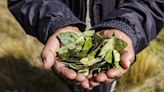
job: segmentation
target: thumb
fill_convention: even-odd
[[[127,51],[126,51],[121,54],[121,58],[120,62],[121,66],[125,69],[128,69],[130,66],[132,62],[133,55],[132,55]]]
[[[45,69],[51,69],[52,65],[53,66],[55,59],[57,55],[56,56],[56,52],[59,48],[59,44],[60,46],[58,39],[57,40],[56,36],[51,36],[48,40],[43,50],[42,49],[42,54],[41,55],[43,63],[44,63],[43,66]]]
[[[43,52],[42,57],[43,65],[44,69],[48,69],[47,70],[51,69],[51,68],[53,65],[55,60],[54,60],[56,55],[55,54],[54,52],[49,49],[47,50],[48,49],[43,49],[43,50],[42,54]]]

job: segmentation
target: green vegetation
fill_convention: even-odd
[[[89,31],[85,31],[79,36],[76,34],[72,32],[62,32],[58,34],[58,38],[59,38],[62,45],[62,46],[58,51],[58,55],[63,62],[70,68],[74,69],[74,70],[87,76],[90,73],[97,73],[108,70],[109,69],[114,67],[115,68],[120,68],[119,61],[120,63],[120,54],[121,52],[128,44],[124,41],[120,39],[113,35],[110,39],[106,39],[103,35],[100,35],[103,33],[95,33],[95,31],[93,30],[87,30]]]
[[[0,16],[1,14],[0,21],[1,21],[0,26],[0,91],[3,92],[58,92],[64,92],[63,89],[65,90],[69,90],[66,84],[62,81],[50,71],[45,71],[42,67],[42,63],[40,57],[40,53],[43,47],[43,45],[38,41],[34,38],[26,35],[19,25],[12,16],[7,9],[6,4],[6,0],[2,0],[0,3]],[[152,42],[151,42],[150,46],[140,53],[137,57],[138,57],[137,62],[133,65],[129,71],[124,77],[120,78],[118,83],[117,84],[116,92],[164,92],[164,71],[163,73],[164,67],[163,68],[164,62],[163,63],[164,58],[164,31],[161,31],[160,35]]]

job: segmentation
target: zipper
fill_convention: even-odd
[[[88,1],[85,3],[87,3],[86,8],[87,6],[86,19],[85,18],[86,26],[86,30],[89,30],[91,27],[91,22],[90,15],[90,11],[89,6],[90,8],[89,4],[90,6],[90,0],[86,0]]]

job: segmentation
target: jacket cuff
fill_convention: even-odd
[[[86,26],[84,22],[81,21],[74,16],[67,16],[69,17],[65,16],[63,17],[59,16],[55,16],[57,17],[51,17],[51,19],[44,20],[44,21],[40,23],[40,26],[39,31],[41,31],[39,36],[39,40],[44,44],[46,44],[47,41],[50,36],[57,30],[66,26],[73,25],[71,26],[75,26],[79,28],[79,30],[84,30]],[[49,25],[44,25],[47,24]]]
[[[128,24],[128,23],[118,20],[108,20],[110,21],[106,21],[95,26],[92,28],[95,29],[97,31],[104,29],[117,29],[123,32],[128,35],[131,39],[133,44],[134,50],[135,48],[135,53],[137,53],[138,52],[137,47],[137,38],[135,30],[134,31],[133,26]]]

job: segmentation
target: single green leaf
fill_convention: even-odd
[[[74,38],[75,42],[79,37],[76,33],[72,32],[70,32],[72,38]]]
[[[114,62],[114,66],[117,68],[120,68],[121,67],[119,63],[120,62]]]
[[[82,35],[85,37],[90,37],[94,35],[95,31],[93,30],[87,30],[89,31],[84,31]]]
[[[91,70],[97,68],[99,68],[105,65],[106,63],[106,61],[104,61],[96,63],[91,66],[90,67]]]
[[[112,54],[112,50],[109,50],[106,55],[105,57],[105,61],[106,61],[110,64],[112,64],[112,57],[113,59]]]
[[[69,36],[65,36],[66,34],[66,32],[60,32],[59,34],[58,32],[58,37],[62,44],[63,45],[67,45],[73,42],[74,41],[70,38],[67,37]],[[68,38],[68,39],[67,40],[67,38]]]
[[[115,45],[114,49],[120,52],[126,47],[127,47],[128,44],[123,40],[115,37],[116,41],[115,40]]]
[[[104,41],[106,39],[104,37],[97,33],[95,33],[92,38],[93,40],[93,49],[94,49]]]
[[[59,32],[58,35],[59,40],[61,41],[62,45],[64,45],[64,46],[72,43],[76,41],[79,37],[76,33],[72,32]]]
[[[98,56],[102,56],[106,55],[106,54],[109,50],[113,50],[114,48],[115,43],[115,39],[111,38],[112,39],[108,39],[107,42],[103,47],[100,52]]]
[[[117,50],[113,50],[114,62],[119,62],[120,60],[120,54]]]
[[[101,62],[103,60],[100,58],[95,58],[91,60],[90,60],[87,58],[83,58],[79,61],[86,66],[91,66],[96,63]]]
[[[88,38],[87,36],[86,41],[83,47],[83,52],[84,50],[87,54],[90,49],[91,49],[92,45],[92,40],[89,36]]]

